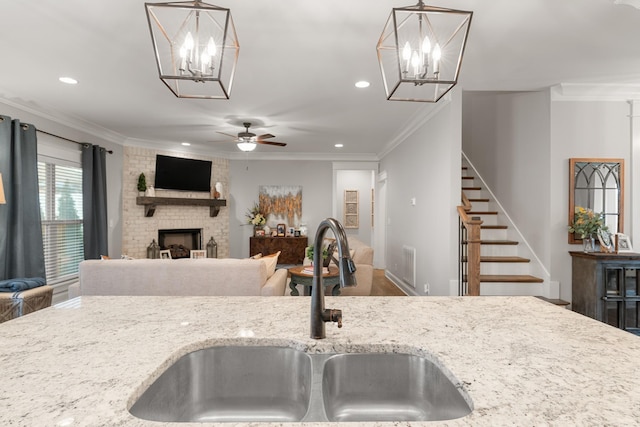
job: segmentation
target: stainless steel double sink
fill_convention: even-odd
[[[445,375],[440,368],[425,358],[408,354],[380,353],[309,354],[292,348],[272,346],[222,346],[203,349],[185,355],[163,372],[130,408],[131,414],[142,419],[167,422],[286,422],[413,421],[447,420],[465,416],[472,411],[470,398]]]

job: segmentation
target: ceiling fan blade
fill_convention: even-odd
[[[262,144],[268,145],[281,146],[283,147],[287,145],[288,144],[280,142],[272,141],[264,141],[258,140],[257,143]]]
[[[276,136],[268,133],[266,134],[260,135],[256,138],[259,140],[262,140],[266,139],[273,138]]]
[[[237,135],[229,134],[224,132],[216,131],[216,132],[233,138],[236,139],[238,138]]]

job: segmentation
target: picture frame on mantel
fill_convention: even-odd
[[[285,237],[286,233],[286,224],[282,223],[278,224],[277,225],[277,236],[280,237]]]

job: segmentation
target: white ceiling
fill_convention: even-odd
[[[434,108],[434,104],[386,101],[375,48],[391,8],[415,4],[405,0],[281,0],[207,1],[231,9],[240,44],[240,54],[230,100],[193,100],[176,98],[158,78],[143,0],[105,0],[23,1],[3,1],[0,23],[1,64],[0,69],[0,97],[15,105],[21,105],[86,129],[107,129],[123,143],[187,151],[178,143],[191,142],[190,151],[233,157],[239,153],[234,143],[226,141],[216,130],[237,135],[243,121],[254,122],[254,133],[271,133],[288,146],[284,148],[260,145],[250,156],[263,157],[293,156],[344,159],[376,159],[398,140],[406,129]],[[474,11],[459,87],[464,90],[485,91],[535,91],[561,83],[627,83],[640,86],[640,10],[611,0],[433,0],[426,4]],[[74,76],[80,83],[72,87],[57,81],[60,76]],[[371,82],[369,89],[356,89],[353,84],[362,78]],[[344,143],[343,149],[334,148],[335,143]]]

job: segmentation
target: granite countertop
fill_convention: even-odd
[[[523,426],[558,425],[638,425],[640,421],[640,338],[532,297],[326,297],[326,307],[343,309],[344,328],[328,323],[326,340],[309,339],[309,298],[247,297],[83,297],[0,324],[0,426],[201,426],[201,423],[160,423],[136,419],[127,410],[153,378],[185,353],[208,346],[265,344],[290,346],[310,352],[350,352],[369,351],[398,352],[426,355],[446,367],[473,401],[474,412],[463,418],[442,422],[389,423],[385,425],[461,425],[484,426],[511,425]],[[385,423],[363,423],[371,427]]]

